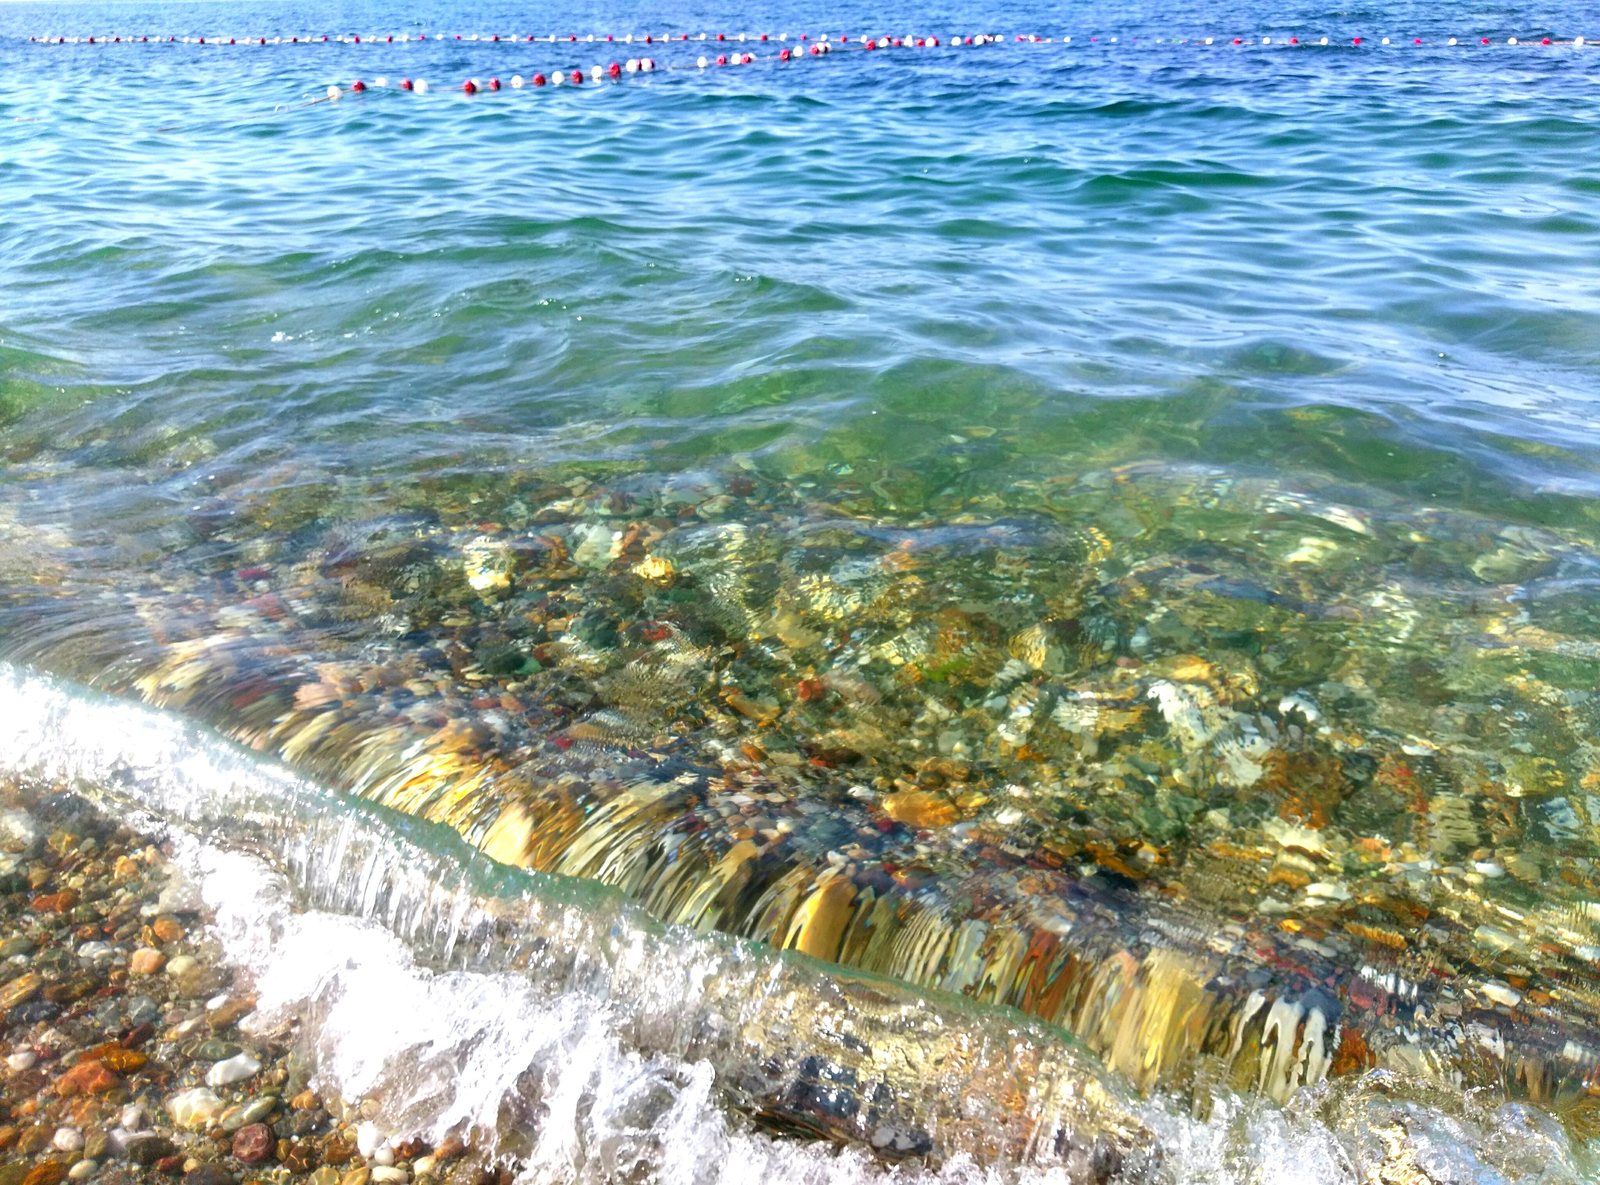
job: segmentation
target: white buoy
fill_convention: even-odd
[[[591,68],[588,77],[598,82],[603,80],[606,74],[605,67],[597,64]]]
[[[639,72],[640,64],[639,60],[630,58],[626,62],[624,67],[627,73],[631,74]]]
[[[1209,46],[1213,44],[1214,40],[1212,37],[1208,36],[1203,39],[1203,44]]]
[[[1329,39],[1324,35],[1320,40],[1319,44],[1326,47],[1329,43]]]
[[[1585,43],[1585,38],[1582,36],[1578,36],[1573,39],[1573,46],[1581,48]]]
[[[428,92],[429,88],[429,84],[424,80],[416,80],[413,85],[413,91],[417,94],[424,94]]]
[[[1447,46],[1455,46],[1459,43],[1456,37],[1450,37],[1447,42]]]
[[[1514,45],[1518,44],[1518,39],[1514,36],[1508,38],[1506,43],[1509,45]]]
[[[550,77],[551,86],[562,86],[566,80],[566,76],[563,71],[557,70],[552,73]]]
[[[373,81],[372,86],[376,88],[387,88],[388,84],[388,80],[386,76],[378,76]]]
[[[1390,44],[1390,38],[1385,37],[1381,39],[1381,44],[1386,46]]]
[[[696,64],[699,69],[705,69],[708,65],[708,59],[703,55],[698,57]]]
[[[340,89],[337,85],[329,85],[326,92],[326,97],[331,100],[338,100],[342,93]]]
[[[514,74],[510,80],[510,85],[512,89],[523,89],[525,82],[524,78],[519,74]]]
[[[1266,45],[1271,45],[1271,37],[1263,36],[1261,40],[1261,44]]]

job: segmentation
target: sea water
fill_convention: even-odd
[[[218,4],[0,5],[0,626],[7,771],[67,786],[172,833],[271,1007],[303,1012],[331,974],[345,985],[313,1026],[327,1084],[384,1101],[396,1129],[466,1129],[540,1180],[870,1179],[890,1170],[966,1179],[1363,1180],[1580,1180],[1594,1171],[1600,1053],[1600,528],[1597,48],[1579,4],[1487,13],[1463,5],[716,9]],[[617,62],[619,78],[535,87],[533,77]]]

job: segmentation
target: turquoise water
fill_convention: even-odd
[[[0,655],[195,719],[338,790],[449,824],[501,860],[614,885],[665,921],[752,939],[1061,1024],[1141,1090],[1275,1099],[1379,1070],[1433,1091],[1471,1086],[1554,1115],[1573,1158],[1595,1137],[1600,873],[1600,153],[1600,48],[1578,4],[1493,13],[1458,5],[1128,8],[540,10],[458,4],[398,15],[363,5],[0,5]],[[647,53],[662,67],[601,85],[513,88],[510,80]],[[510,39],[672,30],[714,39],[628,45]],[[788,1127],[871,1143],[833,1113],[780,1116]],[[760,61],[699,70],[724,29]],[[776,49],[827,32],[837,51],[783,64]],[[857,49],[882,35],[938,35],[940,47]],[[363,43],[216,44],[326,34]],[[1483,1169],[1520,1180],[1489,1139]],[[950,36],[988,29],[999,42],[953,48]]]

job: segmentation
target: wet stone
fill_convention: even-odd
[[[264,1124],[257,1123],[245,1126],[236,1133],[232,1142],[232,1154],[243,1163],[250,1164],[260,1163],[266,1160],[273,1154],[276,1144],[272,1131]]]
[[[147,1166],[152,1165],[173,1153],[175,1146],[171,1140],[156,1133],[136,1133],[126,1138],[123,1143],[125,1159],[133,1164]]]

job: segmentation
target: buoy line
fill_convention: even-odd
[[[821,33],[697,33],[553,34],[416,33],[381,34],[199,35],[105,34],[28,36],[27,43],[43,45],[188,45],[214,47],[316,46],[337,45],[362,47],[446,43],[498,44],[502,45],[604,43],[667,45],[691,42],[754,43],[787,42],[867,45],[874,49],[961,47],[1006,44],[1109,45],[1182,45],[1206,47],[1456,47],[1460,46],[1591,47],[1598,42],[1584,36],[1561,37],[1551,34],[1491,36],[1487,35],[1435,37],[1255,35],[1181,37],[1107,34],[982,34],[878,36]]]

